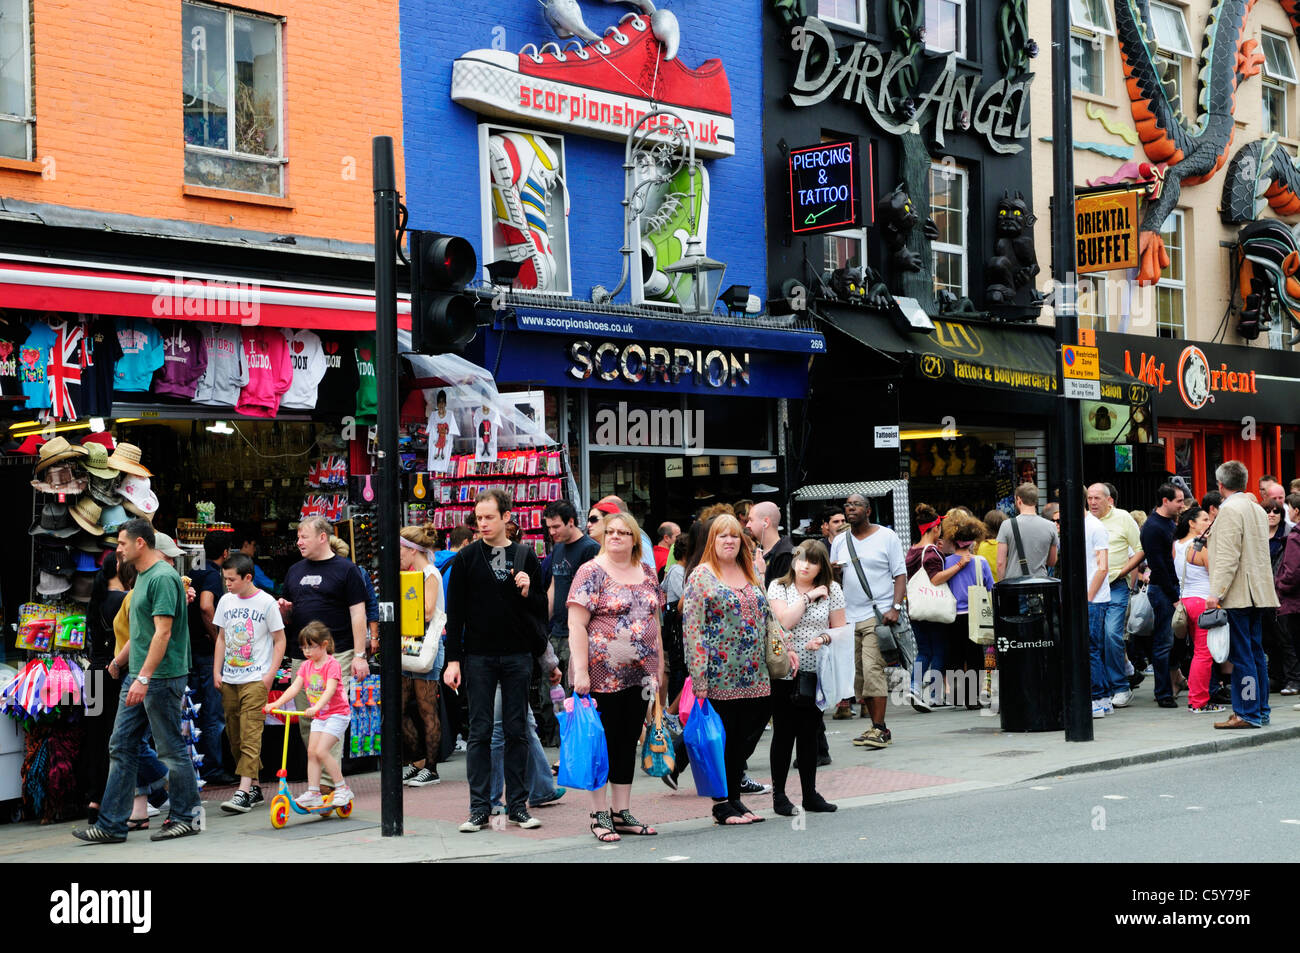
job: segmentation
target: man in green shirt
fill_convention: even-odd
[[[190,666],[190,649],[184,626],[187,611],[186,592],[180,576],[156,547],[157,536],[147,520],[134,518],[120,528],[117,547],[118,558],[134,565],[138,576],[131,596],[129,672],[123,680],[122,695],[110,743],[110,770],[96,825],[72,831],[75,837],[90,843],[124,843],[134,795],[139,747],[146,731],[151,731],[160,760],[169,768],[170,816],[150,840],[167,840],[199,833],[195,816],[201,806],[195,776],[180,730],[182,707]]]

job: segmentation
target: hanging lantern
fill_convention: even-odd
[[[696,236],[688,240],[685,255],[677,262],[664,268],[674,289],[675,297],[686,315],[712,314],[721,288],[726,268],[725,264],[712,259],[702,253],[701,243]]]

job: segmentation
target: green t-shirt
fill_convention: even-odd
[[[378,404],[377,389],[377,380],[375,374],[375,333],[358,334],[355,348],[359,383],[356,406],[356,423],[366,425],[375,424]]]
[[[148,654],[155,629],[153,620],[154,616],[170,616],[173,620],[172,634],[163,658],[150,677],[155,678],[173,678],[189,675],[191,661],[190,642],[186,628],[187,609],[186,596],[180,576],[168,562],[161,561],[139,575],[132,591],[130,611],[130,674],[138,674]]]

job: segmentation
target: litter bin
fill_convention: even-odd
[[[1002,731],[1013,732],[1059,731],[1064,729],[1064,686],[1060,579],[1041,577],[1019,577],[997,583],[993,591],[995,644],[997,652],[998,694]]]

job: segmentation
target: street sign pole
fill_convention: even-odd
[[[1082,483],[1082,432],[1080,403],[1061,392],[1056,397],[1055,444],[1060,448],[1054,457],[1060,491],[1061,543],[1059,550],[1059,574],[1062,581],[1062,636],[1065,641],[1065,736],[1067,741],[1092,741],[1091,689],[1084,536],[1084,493]],[[1069,4],[1062,2],[1052,3],[1053,251],[1052,269],[1056,290],[1054,310],[1059,379],[1064,387],[1064,348],[1078,344],[1078,323],[1075,308],[1075,235],[1074,190]]]
[[[381,732],[381,836],[403,835],[403,809],[401,777],[401,708],[400,633],[396,609],[400,601],[400,566],[399,555],[400,505],[398,439],[398,367],[396,285],[396,246],[398,194],[396,189],[393,138],[380,135],[372,139],[372,171],[375,219],[375,287],[376,343],[374,359],[377,387],[378,485],[375,489],[378,513],[379,557]]]

